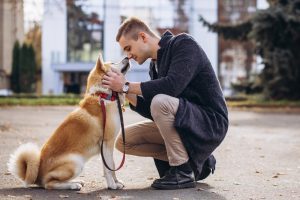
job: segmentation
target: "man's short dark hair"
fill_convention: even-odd
[[[121,25],[119,29],[116,38],[116,40],[118,43],[122,35],[132,39],[137,40],[138,38],[138,33],[141,31],[143,31],[151,35],[151,36],[155,36],[155,34],[153,32],[145,22],[135,17],[131,17],[131,18],[126,19]]]

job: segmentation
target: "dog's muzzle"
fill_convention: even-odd
[[[130,64],[129,59],[130,58],[126,57],[125,58],[120,61],[121,62],[116,63],[112,63],[112,65],[118,65],[121,70],[120,69],[121,73],[126,74],[126,73],[130,67]]]

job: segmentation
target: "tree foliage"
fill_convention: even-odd
[[[41,40],[42,38],[41,27],[40,25],[36,23],[26,34],[24,43],[25,43],[28,45],[32,45],[35,53],[35,57],[37,69],[39,71],[39,75],[41,73],[42,57],[42,47]]]
[[[270,6],[268,9],[258,11],[248,20],[240,24],[235,25],[211,24],[207,22],[204,18],[200,17],[200,21],[212,31],[220,34],[226,39],[237,40],[241,41],[250,40],[254,42],[257,49],[257,54],[261,56],[265,66],[259,77],[260,77],[262,86],[264,89],[264,93],[267,98],[278,99],[300,99],[300,53],[299,49],[300,39],[300,0],[269,0]]]
[[[20,62],[21,60],[20,67],[20,71],[21,73],[20,78],[21,88],[21,92],[26,93],[31,93],[35,91],[35,78],[36,70],[35,53],[32,45],[23,44],[22,48],[21,49],[21,53]]]
[[[41,86],[42,62],[42,49],[41,38],[42,40],[41,26],[37,23],[35,23],[33,27],[26,33],[24,43],[25,43],[30,46],[31,44],[34,50],[34,54],[36,66],[35,73],[35,81],[34,85],[35,89],[35,92],[40,93],[41,91]]]
[[[20,72],[20,45],[18,41],[16,41],[13,48],[13,53],[12,70],[10,79],[10,83],[11,89],[14,93],[19,93],[20,91],[20,84],[19,80]]]
[[[11,79],[11,86],[12,90],[16,93],[30,93],[35,92],[36,74],[36,66],[35,53],[32,45],[28,45],[25,43],[20,47],[19,43],[17,42],[16,41],[13,51],[13,65]]]

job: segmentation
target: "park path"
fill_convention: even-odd
[[[66,115],[73,110],[74,106],[53,106],[27,107],[18,106],[14,107],[0,107],[0,114],[0,169],[0,199],[87,199],[131,199],[154,200],[181,199],[240,200],[262,199],[279,200],[300,200],[300,114],[296,114],[277,112],[271,112],[265,113],[261,112],[230,110],[229,114],[230,120],[230,127],[227,136],[222,144],[214,153],[217,159],[217,168],[215,174],[204,181],[197,184],[197,188],[172,191],[162,191],[150,189],[150,185],[157,175],[152,159],[131,156],[127,156],[125,166],[116,175],[124,182],[126,187],[122,190],[115,191],[106,189],[105,179],[102,175],[102,164],[99,157],[95,157],[88,162],[79,178],[85,181],[85,185],[81,192],[67,191],[48,191],[38,188],[22,188],[21,182],[8,173],[6,165],[10,153],[20,144],[31,141],[35,142],[41,146]],[[133,123],[144,119],[128,109],[124,114],[125,124]],[[117,152],[114,156],[117,164],[121,158],[121,154]]]

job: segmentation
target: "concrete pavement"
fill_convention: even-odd
[[[198,183],[197,188],[171,191],[165,191],[153,190],[150,186],[154,179],[158,177],[152,159],[131,156],[127,156],[125,166],[116,174],[125,184],[125,189],[116,191],[107,190],[101,162],[100,157],[95,157],[88,162],[83,172],[78,179],[84,180],[86,184],[81,192],[69,191],[48,191],[38,188],[23,188],[21,182],[8,173],[6,163],[13,150],[22,143],[32,141],[41,146],[67,114],[75,108],[71,106],[55,107],[44,106],[40,107],[16,107],[0,107],[0,114],[0,169],[0,199],[70,199],[156,199],[211,199],[215,200],[234,199],[238,200],[243,199],[278,199],[287,200],[300,199],[300,114],[294,114],[271,112],[266,113],[249,111],[236,111],[230,110],[230,126],[227,137],[214,154],[217,159],[217,168],[215,174]],[[127,125],[144,119],[127,109],[124,116]],[[114,158],[117,165],[121,159],[121,154],[117,151]]]

